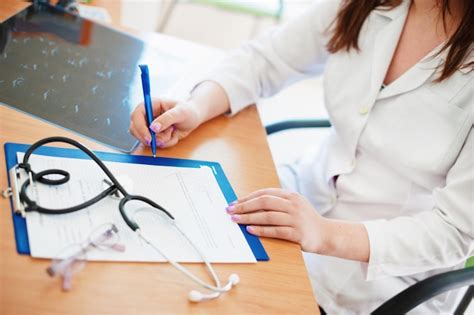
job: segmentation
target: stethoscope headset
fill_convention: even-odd
[[[120,198],[119,209],[121,216],[131,230],[135,232],[138,236],[177,269],[183,273],[196,283],[213,292],[211,293],[205,293],[195,290],[190,291],[187,298],[194,303],[217,298],[223,293],[230,291],[234,285],[238,284],[239,280],[238,275],[234,273],[229,276],[227,284],[222,286],[210,262],[202,252],[196,245],[176,223],[175,219],[172,214],[163,207],[147,197],[129,194],[107,167],[95,154],[82,144],[72,139],[64,137],[49,137],[38,141],[30,146],[24,155],[22,163],[17,164],[17,168],[22,169],[28,174],[28,179],[21,185],[20,194],[20,200],[24,205],[24,212],[36,212],[46,214],[64,214],[74,212],[88,207],[98,202],[108,196],[114,196]],[[70,175],[67,171],[59,169],[50,169],[35,173],[31,168],[29,161],[30,156],[35,150],[44,145],[52,142],[60,142],[69,144],[79,149],[90,157],[102,170],[108,178],[108,187],[96,196],[80,204],[71,207],[60,209],[52,209],[40,206],[34,201],[30,199],[27,193],[28,187],[34,183],[39,183],[52,186],[61,185],[69,181]],[[209,273],[214,281],[214,285],[209,284],[199,278],[183,266],[168,256],[161,250],[147,237],[142,232],[139,225],[135,219],[136,214],[142,211],[150,211],[151,209],[158,210],[153,212],[158,215],[166,217],[171,224],[178,230],[197,252],[205,264]],[[132,216],[129,216],[125,210],[125,205],[132,201],[140,201],[148,205],[147,207],[136,210]]]

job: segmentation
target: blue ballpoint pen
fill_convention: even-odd
[[[146,114],[147,123],[148,127],[150,127],[153,120],[153,114],[151,98],[150,91],[150,82],[148,66],[146,65],[138,65],[141,70],[141,76],[142,84],[144,99],[144,103]],[[154,131],[149,128],[151,136],[151,146],[153,157],[156,157],[156,136]]]

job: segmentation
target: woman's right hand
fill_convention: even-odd
[[[192,102],[179,102],[171,100],[157,99],[153,99],[152,102],[154,122],[149,126],[156,134],[156,143],[159,148],[166,148],[176,145],[178,141],[190,134],[193,130],[199,126],[201,122],[198,111]],[[151,134],[147,124],[145,109],[143,103],[140,103],[131,114],[131,121],[129,131],[134,136],[142,143],[148,146],[151,144]]]
[[[188,135],[202,123],[229,111],[230,107],[229,99],[226,92],[218,83],[211,81],[203,81],[196,86],[193,90],[188,101],[184,102],[179,102],[171,100],[159,99],[153,99],[152,102],[154,120],[150,127],[156,134],[157,146],[163,148],[174,146],[180,140]],[[129,132],[133,135],[142,143],[149,146],[151,142],[151,134],[147,124],[145,110],[143,102],[136,107],[131,116],[131,122]]]

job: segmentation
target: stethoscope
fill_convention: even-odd
[[[24,205],[24,212],[30,212],[35,211],[39,213],[50,214],[64,214],[74,212],[88,207],[98,202],[108,196],[116,196],[120,193],[122,196],[119,203],[119,210],[123,219],[130,228],[146,243],[177,269],[182,272],[196,283],[213,292],[211,293],[204,293],[194,290],[190,291],[188,299],[193,302],[197,302],[214,299],[218,297],[223,293],[230,291],[234,285],[238,284],[239,280],[238,275],[234,273],[229,276],[227,284],[222,286],[210,262],[202,252],[196,245],[176,223],[175,219],[171,213],[155,202],[146,197],[138,195],[130,195],[105,165],[95,154],[82,144],[72,139],[64,137],[50,137],[38,141],[29,147],[25,153],[22,162],[17,165],[18,169],[23,169],[29,176],[22,185],[19,194],[20,200]],[[30,185],[37,182],[42,184],[55,186],[63,184],[69,181],[70,175],[67,171],[59,169],[50,169],[35,173],[28,162],[31,155],[35,150],[44,145],[53,142],[61,142],[69,144],[79,149],[90,157],[102,170],[107,176],[109,180],[107,188],[91,199],[72,207],[60,209],[52,209],[40,206],[28,197],[27,190]],[[132,216],[129,216],[125,210],[125,205],[131,201],[139,201],[143,202],[153,209],[159,210],[159,212],[153,211],[156,214],[166,217],[171,224],[178,230],[197,252],[205,264],[209,273],[214,281],[214,285],[209,284],[199,278],[183,266],[168,256],[155,245],[149,238],[145,236],[135,218],[139,212],[152,210],[149,207],[136,210]]]

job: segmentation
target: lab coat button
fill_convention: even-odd
[[[359,109],[359,112],[361,115],[365,115],[369,113],[369,108],[368,106],[364,106]]]

